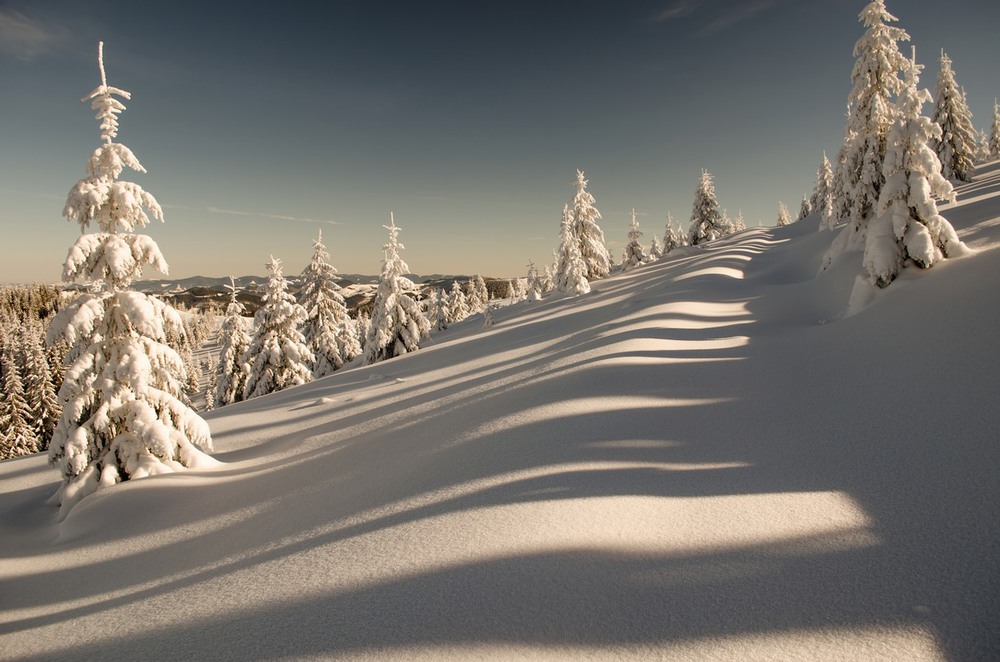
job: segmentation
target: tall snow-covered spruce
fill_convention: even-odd
[[[725,220],[716,198],[713,177],[707,170],[703,170],[699,182],[692,207],[692,212],[688,236],[688,244],[694,246],[717,239],[727,234],[730,226]]]
[[[390,226],[384,226],[389,232],[389,240],[383,247],[383,259],[378,286],[374,299],[371,321],[364,348],[364,365],[370,364],[417,350],[421,341],[430,334],[430,324],[412,293],[416,290],[414,283],[404,276],[410,269],[398,253],[405,247],[398,241],[399,227],[394,224],[394,215],[390,212]]]
[[[182,335],[185,331],[179,314],[161,300],[129,289],[146,264],[166,275],[169,267],[153,239],[133,232],[149,223],[149,215],[162,221],[162,211],[155,198],[137,184],[118,179],[125,166],[139,172],[146,172],[128,147],[113,141],[118,132],[118,115],[126,108],[115,96],[129,100],[130,93],[108,85],[103,65],[103,41],[99,46],[100,85],[86,96],[101,123],[101,145],[89,156],[86,176],[69,191],[63,215],[79,224],[83,233],[71,248],[64,264],[63,281],[89,282],[93,287],[59,312],[49,331],[50,344],[64,338],[70,346],[72,359],[58,396],[65,407],[50,444],[49,461],[59,467],[63,480],[55,497],[63,517],[80,499],[97,490],[128,479],[217,463],[204,452],[212,448],[209,425],[181,400],[185,373],[181,357],[166,342],[168,334]],[[92,223],[97,225],[97,232],[86,234]]]
[[[857,236],[857,246],[862,245],[868,220],[873,216],[883,182],[882,168],[887,134],[895,118],[895,107],[891,99],[903,89],[899,73],[906,65],[906,59],[898,49],[897,42],[909,40],[909,35],[900,28],[887,24],[899,20],[887,11],[883,0],[872,0],[858,16],[866,29],[863,35],[856,43],[853,52],[856,60],[852,74],[852,88],[848,100],[848,122],[843,159],[836,176],[840,178],[848,199],[847,209],[850,233]]]
[[[330,256],[322,240],[322,233],[320,230],[313,244],[314,249],[312,259],[302,273],[302,288],[298,299],[306,312],[306,319],[303,325],[303,333],[306,343],[314,354],[313,377],[318,378],[331,373],[361,354],[361,348],[355,325],[348,312],[344,298],[339,292],[335,280],[336,269],[330,264]]]
[[[904,65],[904,86],[899,96],[897,117],[888,135],[884,167],[885,182],[878,203],[878,215],[870,224],[865,248],[864,263],[872,283],[883,288],[891,283],[905,264],[911,263],[921,268],[928,268],[943,258],[957,255],[967,250],[948,221],[938,213],[935,198],[953,201],[955,196],[952,186],[941,174],[941,164],[930,144],[941,136],[940,126],[922,114],[923,104],[931,100],[930,92],[918,88],[921,66],[916,64],[915,57]]]
[[[584,172],[577,169],[576,190],[569,204],[569,209],[571,216],[571,233],[577,242],[580,255],[584,263],[586,280],[591,281],[607,277],[611,268],[611,259],[606,247],[604,234],[598,224],[602,216],[595,206],[595,198],[587,189],[588,182],[584,177]]]
[[[941,135],[931,141],[940,161],[944,178],[970,182],[972,178],[978,143],[971,113],[964,94],[955,80],[951,59],[942,49],[940,60],[940,67],[937,81],[933,119],[941,129]]]
[[[271,256],[267,264],[269,277],[266,290],[254,319],[254,332],[244,359],[248,372],[247,380],[244,389],[244,399],[248,399],[309,382],[312,378],[312,365],[316,361],[300,329],[307,317],[306,311],[287,290],[288,284],[282,273],[280,260]]]
[[[900,28],[887,24],[899,20],[887,11],[883,0],[872,0],[858,15],[866,30],[854,47],[855,64],[852,73],[852,88],[848,97],[848,116],[844,142],[838,154],[834,185],[834,217],[828,226],[847,221],[847,225],[835,239],[822,261],[821,270],[826,269],[844,250],[861,250],[865,245],[868,223],[877,213],[876,208],[884,181],[883,169],[887,135],[898,113],[892,99],[902,91],[903,83],[898,74],[907,66],[907,59],[898,49],[898,42],[909,40],[909,35]]]

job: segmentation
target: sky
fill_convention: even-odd
[[[56,282],[80,227],[60,217],[66,194],[85,173],[85,161],[99,142],[98,124],[82,98],[98,85],[97,44],[103,39],[108,83],[133,93],[120,120],[119,141],[130,147],[148,172],[122,175],[155,195],[166,219],[146,228],[166,257],[172,277],[264,274],[269,255],[282,259],[286,275],[298,274],[308,262],[319,230],[339,272],[378,274],[390,211],[394,213],[411,272],[511,277],[552,261],[563,204],[571,198],[577,169],[585,170],[609,248],[619,261],[634,207],[647,243],[652,233],[662,236],[668,211],[686,229],[701,169],[712,172],[720,205],[733,215],[741,211],[749,225],[774,225],[780,200],[795,214],[802,196],[811,191],[824,149],[832,156],[842,140],[855,41],[862,35],[860,0],[638,0],[631,2],[442,2],[161,2],[93,3],[53,0],[0,1],[0,197],[0,283]],[[966,88],[976,128],[987,128],[1000,87],[1000,4],[993,0],[888,0],[887,7],[911,36],[924,69],[921,84],[933,91],[942,47],[950,54],[958,83]]]

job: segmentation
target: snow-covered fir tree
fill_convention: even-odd
[[[212,392],[215,407],[221,407],[234,402],[242,401],[249,369],[243,360],[250,343],[248,321],[244,316],[245,308],[237,299],[238,291],[234,279],[230,276],[230,299],[220,331],[220,351],[215,370],[215,388]]]
[[[858,16],[866,31],[856,43],[853,52],[856,60],[852,73],[852,88],[848,98],[848,117],[844,143],[836,177],[844,199],[837,211],[845,216],[837,220],[849,221],[842,242],[849,248],[863,247],[868,221],[874,215],[884,178],[882,173],[887,133],[897,114],[892,99],[903,87],[898,73],[903,70],[907,59],[898,50],[898,42],[909,40],[909,35],[900,28],[887,24],[899,20],[888,12],[882,0],[872,0]]]
[[[210,356],[203,361],[203,374],[206,375],[206,383],[204,392],[205,404],[205,411],[212,411],[215,407],[215,396],[217,388],[217,370],[218,358]]]
[[[465,319],[470,313],[468,302],[462,287],[457,281],[454,281],[447,296],[448,316],[449,323],[455,323]]]
[[[470,314],[481,312],[489,300],[489,293],[485,281],[481,275],[476,275],[466,283],[466,296]]]
[[[781,227],[789,225],[791,221],[789,210],[783,201],[779,201],[777,220],[777,226]]]
[[[553,291],[555,288],[555,280],[552,265],[546,265],[541,275],[540,280],[541,287],[540,292],[543,295]]]
[[[870,224],[865,248],[864,263],[872,283],[879,287],[887,287],[905,264],[911,263],[921,268],[928,268],[943,258],[958,255],[966,250],[949,222],[938,213],[935,198],[954,201],[954,191],[949,181],[942,176],[940,162],[930,144],[941,135],[940,126],[922,114],[923,104],[933,99],[928,91],[918,88],[921,66],[916,64],[915,57],[904,65],[904,87],[899,96],[897,118],[887,137],[887,150],[884,163],[885,181],[878,204],[878,215]]]
[[[639,241],[643,234],[639,228],[638,218],[634,208],[632,208],[630,226],[627,236],[628,242],[625,247],[623,256],[622,269],[626,271],[642,264],[646,261],[647,257],[644,249]]]
[[[694,199],[688,234],[688,244],[694,246],[714,240],[724,236],[729,228],[725,221],[715,194],[714,182],[712,176],[707,170],[703,170],[699,182]]]
[[[675,228],[672,215],[668,211],[666,222],[662,253],[665,256],[675,249],[686,244],[686,237],[680,225]]]
[[[530,302],[538,301],[543,293],[544,284],[533,261],[529,260],[527,267],[526,284],[526,291],[525,298]]]
[[[828,228],[832,229],[835,218],[833,206],[833,173],[831,164],[824,150],[823,160],[817,172],[814,188],[809,202],[812,210],[820,213],[820,229]]]
[[[736,218],[731,220],[731,233],[741,232],[746,230],[746,225],[744,217],[741,209],[740,209]]]
[[[31,423],[32,413],[25,395],[22,373],[13,343],[5,343],[0,354],[0,376],[4,396],[0,401],[0,457],[4,458],[20,456],[37,452],[42,449],[38,437]]]
[[[654,233],[651,237],[651,243],[649,251],[649,260],[654,261],[660,258],[663,254],[663,250],[660,244],[659,240]]]
[[[990,158],[1000,158],[1000,103],[995,98],[990,133],[989,131],[988,148]]]
[[[302,328],[303,335],[315,358],[312,368],[314,378],[324,377],[361,354],[361,347],[344,299],[335,282],[336,269],[330,264],[330,256],[322,240],[321,229],[313,245],[313,254],[310,262],[302,272],[302,288],[299,294],[299,302],[307,313]]]
[[[494,325],[494,304],[490,303],[487,303],[483,310],[483,314],[484,326],[488,327]]]
[[[571,232],[578,245],[578,249],[585,267],[585,276],[589,282],[606,277],[611,271],[611,259],[606,247],[604,234],[598,224],[601,216],[595,205],[595,198],[587,189],[588,182],[584,177],[584,171],[577,170],[576,190],[569,204],[569,209],[571,216]]]
[[[264,395],[311,381],[315,356],[307,344],[301,328],[308,316],[306,310],[288,290],[288,283],[282,273],[280,260],[272,256],[266,264],[269,275],[266,289],[254,318],[254,331],[243,360],[247,367],[247,377],[243,396],[247,399]]]
[[[801,220],[805,218],[811,214],[813,210],[810,203],[809,197],[804,195],[801,200],[800,209],[795,221]]]
[[[584,294],[590,291],[589,281],[587,277],[587,266],[580,252],[579,242],[573,231],[574,223],[572,212],[567,204],[563,211],[560,236],[560,244],[557,254],[556,271],[555,275],[556,289],[562,292],[572,294]]]
[[[404,247],[398,240],[399,227],[394,224],[394,215],[390,212],[390,226],[384,226],[389,232],[389,241],[382,246],[384,254],[377,291],[374,300],[371,322],[364,348],[364,364],[370,364],[417,350],[421,341],[429,335],[430,324],[414,297],[410,294],[416,287],[405,275],[410,269],[398,253]]]
[[[854,141],[854,134],[849,127],[845,130],[844,142],[839,149],[832,165],[831,207],[830,212],[822,223],[822,227],[826,227],[832,230],[840,224],[848,221],[851,216],[851,202],[845,176],[847,172],[846,163],[848,148]],[[842,234],[846,239],[846,234]]]
[[[941,128],[941,137],[933,140],[933,146],[942,165],[942,174],[948,179],[970,182],[972,178],[978,145],[975,130],[972,123],[972,115],[963,92],[956,82],[951,60],[942,49],[940,59],[940,67],[937,80],[933,119]]]
[[[58,466],[63,479],[55,498],[63,516],[82,498],[98,489],[128,479],[215,463],[203,450],[212,450],[208,424],[181,400],[185,374],[181,357],[166,342],[168,334],[183,334],[183,323],[178,313],[159,299],[128,289],[147,264],[166,275],[168,266],[155,242],[148,236],[133,233],[150,222],[148,214],[162,221],[162,211],[155,198],[135,183],[118,180],[124,168],[146,172],[129,148],[113,141],[118,132],[118,115],[126,108],[116,97],[130,99],[130,93],[107,84],[103,61],[103,42],[99,47],[100,85],[86,97],[101,123],[101,144],[89,157],[86,176],[69,191],[63,214],[69,221],[78,223],[83,233],[70,250],[64,264],[63,280],[91,282],[91,291],[79,296],[72,304],[61,309],[49,329],[49,339],[66,338],[73,362],[65,373],[59,396],[64,408],[50,446],[49,461]],[[86,234],[91,224],[96,224],[98,232]]]
[[[977,137],[978,147],[976,157],[976,162],[985,162],[991,160],[989,140],[989,135],[985,130],[981,129],[977,131]]]
[[[364,344],[367,340],[368,335],[371,325],[371,320],[370,313],[359,309],[357,312],[356,319],[357,335],[359,343],[364,351]]]
[[[434,328],[439,331],[447,330],[449,323],[448,317],[449,313],[449,298],[445,293],[442,288],[434,288],[429,294],[430,304],[428,310],[430,320],[434,321]]]
[[[22,347],[23,357],[23,378],[25,395],[33,431],[39,442],[39,450],[46,450],[61,414],[61,408],[54,385],[51,368],[43,346],[42,331],[39,324],[35,323],[30,325],[24,334]]]

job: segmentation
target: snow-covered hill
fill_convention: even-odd
[[[833,237],[811,218],[782,229],[756,229],[596,283],[591,294],[502,308],[489,328],[477,316],[441,332],[420,352],[210,413],[220,470],[168,475],[126,483],[84,500],[61,524],[45,501],[58,481],[41,456],[0,463],[0,659],[483,659],[996,659],[1000,654],[1000,424],[995,401],[1000,388],[1000,163],[992,163],[943,211],[975,253],[922,272],[910,269],[884,292],[855,286],[862,259],[853,253],[816,278],[820,258]]]

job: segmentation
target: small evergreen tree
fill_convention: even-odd
[[[745,219],[741,209],[740,209],[736,218],[732,220],[733,232],[741,232],[747,229]]]
[[[247,367],[243,361],[250,343],[247,319],[243,315],[245,310],[237,297],[238,292],[234,279],[230,276],[230,301],[226,309],[226,316],[222,323],[220,333],[220,352],[215,371],[215,388],[212,392],[214,399],[214,407],[221,407],[231,403],[243,400],[248,372]]]
[[[624,250],[622,268],[624,272],[639,265],[646,261],[646,256],[643,248],[639,242],[640,238],[643,234],[640,229],[635,209],[633,208],[631,212],[631,217],[630,228],[627,236],[628,242]]]
[[[590,291],[589,282],[587,278],[587,266],[580,252],[579,243],[573,231],[574,222],[571,210],[567,204],[563,212],[555,278],[556,287],[559,291],[571,294],[584,294]]]
[[[577,169],[576,191],[569,205],[571,216],[571,233],[578,245],[578,250],[584,263],[586,279],[590,281],[606,277],[611,270],[611,259],[606,247],[604,235],[597,222],[601,219],[600,212],[596,209],[594,196],[587,191],[588,181],[584,179],[584,172]]]
[[[686,239],[681,227],[674,227],[672,215],[668,212],[666,222],[662,254],[666,255],[676,248],[685,245]]]
[[[540,279],[541,286],[540,293],[543,294],[547,294],[555,289],[555,280],[552,265],[546,265]]]
[[[813,210],[810,203],[809,197],[804,195],[801,201],[799,213],[795,221],[801,220],[805,218],[811,214]]]
[[[890,284],[904,264],[909,261],[921,268],[928,268],[941,259],[959,254],[965,250],[950,223],[939,215],[934,198],[954,201],[954,192],[950,183],[942,176],[940,163],[930,143],[941,136],[940,126],[921,114],[923,104],[931,100],[930,92],[918,88],[920,69],[914,59],[906,62],[904,69],[905,83],[898,100],[899,114],[888,136],[884,170],[885,182],[878,205],[879,214],[869,229],[865,250],[864,263],[873,284],[883,288]]]
[[[945,178],[968,182],[972,180],[976,152],[978,148],[975,130],[972,123],[972,115],[963,92],[959,88],[955,79],[951,60],[942,49],[940,60],[940,68],[937,81],[933,119],[941,128],[941,137],[933,140],[932,144],[942,165],[942,173]]]
[[[470,313],[466,297],[462,288],[457,281],[454,281],[447,298],[448,316],[449,323],[455,323],[466,318]]]
[[[810,201],[811,210],[820,212],[820,229],[828,228],[832,229],[836,219],[833,206],[834,202],[833,179],[832,167],[824,150],[822,164],[817,172],[816,180]]]
[[[480,275],[476,275],[471,280],[466,283],[467,304],[471,314],[481,312],[489,300],[489,295],[485,281]]]
[[[779,201],[777,221],[777,226],[781,227],[789,225],[791,222],[789,211],[786,205],[781,201]]]
[[[288,291],[288,284],[282,273],[280,260],[271,256],[267,264],[269,276],[266,290],[254,318],[254,332],[243,361],[246,365],[248,373],[243,396],[247,399],[264,395],[311,381],[315,358],[300,329],[307,317],[307,312]]]
[[[712,176],[707,170],[703,170],[696,193],[693,205],[688,236],[688,243],[693,246],[708,242],[724,236],[729,228],[723,217],[715,195],[714,183]]]
[[[389,232],[389,240],[383,247],[384,254],[378,287],[374,301],[371,323],[364,348],[364,365],[370,364],[417,350],[421,341],[429,335],[430,325],[415,299],[408,294],[414,289],[414,284],[404,276],[410,269],[398,254],[404,247],[398,240],[399,229],[394,223],[394,216],[390,212],[390,226],[384,226]]]
[[[663,250],[656,235],[654,233],[651,237],[651,244],[649,254],[649,260],[654,261],[660,258],[663,254]]]
[[[213,357],[208,357],[203,363],[203,372],[207,377],[204,395],[205,405],[205,411],[212,411],[215,407],[215,396],[217,389],[217,366],[218,360]]]
[[[530,302],[538,301],[543,292],[543,285],[542,280],[533,261],[529,260],[527,267],[526,288],[526,299]]]
[[[488,327],[494,325],[494,304],[488,302],[483,311],[484,326]]]
[[[58,394],[64,408],[50,445],[49,462],[58,465],[63,481],[55,497],[63,517],[79,500],[97,489],[128,479],[215,463],[200,449],[211,450],[211,436],[206,422],[181,400],[185,373],[181,357],[166,343],[169,335],[183,336],[183,323],[176,311],[157,298],[128,289],[147,264],[166,275],[169,267],[153,239],[132,232],[150,223],[146,210],[162,222],[162,211],[155,198],[137,184],[117,179],[125,167],[146,172],[128,147],[112,141],[118,134],[118,116],[125,108],[116,96],[129,99],[130,93],[107,85],[100,43],[98,60],[102,83],[87,97],[101,122],[102,144],[92,153],[87,166],[88,175],[71,189],[62,215],[78,223],[84,232],[95,222],[100,232],[81,235],[69,252],[62,271],[64,281],[81,280],[91,282],[93,288],[59,311],[49,330],[49,339],[64,338],[70,347],[71,364]]]
[[[361,347],[352,328],[345,331],[352,323],[343,297],[338,290],[335,280],[336,269],[330,264],[330,256],[322,240],[321,229],[313,244],[314,250],[311,260],[302,273],[302,288],[299,295],[299,302],[307,312],[303,328],[303,336],[315,358],[312,368],[314,378],[325,376],[340,368],[344,363],[352,360],[361,354]]]
[[[430,301],[429,312],[430,317],[434,322],[435,329],[439,331],[446,330],[449,324],[448,316],[449,310],[449,298],[444,292],[442,288],[434,288],[431,292],[429,297]]]
[[[988,142],[989,154],[991,158],[1000,158],[1000,104],[995,98],[991,127]]]

